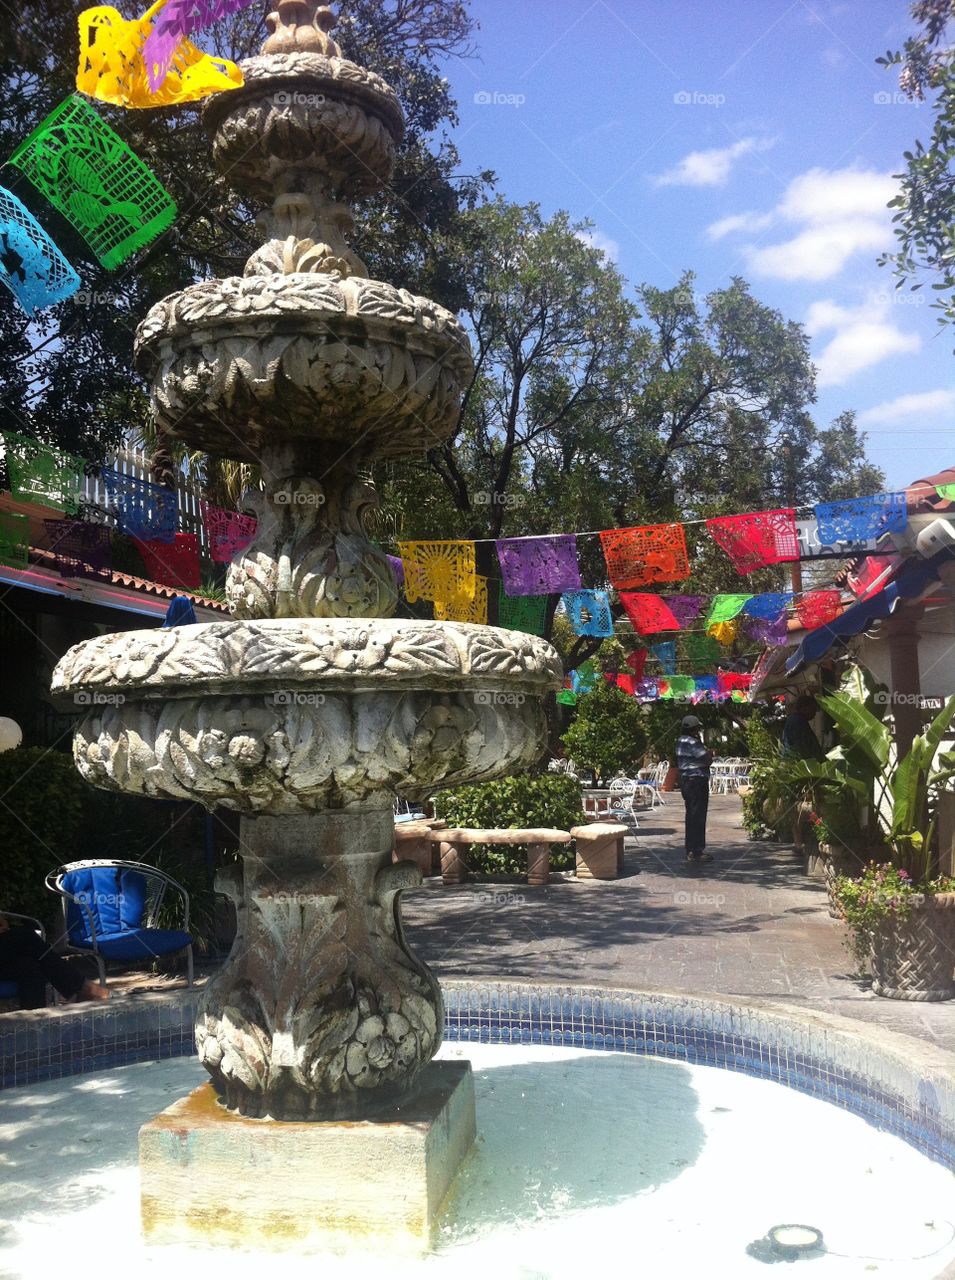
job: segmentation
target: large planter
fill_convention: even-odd
[[[887,920],[872,934],[873,992],[885,998],[915,1001],[940,1001],[955,998],[955,892],[933,895],[919,895],[913,899],[911,913],[907,918]]]

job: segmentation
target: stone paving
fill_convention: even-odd
[[[790,847],[747,840],[738,797],[712,798],[708,834],[713,863],[688,868],[682,849],[683,805],[677,794],[663,808],[641,815],[636,839],[627,839],[624,876],[613,882],[556,878],[548,887],[531,888],[518,879],[445,886],[435,877],[401,899],[409,943],[441,978],[493,978],[654,990],[776,1002],[840,1014],[914,1036],[955,1054],[955,1003],[923,1004],[885,1000],[874,996],[854,974],[841,923],[830,918],[823,884],[804,875]],[[114,1000],[150,998],[185,988],[183,976],[138,972],[109,976]],[[198,987],[215,967],[197,966]]]
[[[627,840],[624,876],[615,882],[565,880],[537,889],[517,881],[445,886],[436,878],[403,897],[408,939],[416,951],[443,978],[492,977],[770,999],[853,1017],[922,1038],[955,1053],[955,1003],[925,1004],[880,1000],[852,975],[853,964],[843,944],[844,927],[829,916],[824,885],[805,876],[790,846],[750,841],[741,825],[741,804],[735,795],[711,800],[708,840],[715,862],[691,869],[684,861],[682,843],[683,804],[678,794],[662,807],[640,818],[637,838]]]

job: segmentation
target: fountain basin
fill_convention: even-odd
[[[263,619],[106,635],[74,646],[58,664],[51,685],[55,693],[87,711],[74,732],[74,757],[81,774],[94,785],[143,795],[194,800],[250,814],[300,814],[359,805],[389,806],[394,792],[415,800],[435,788],[490,778],[535,763],[545,727],[544,698],[562,682],[557,651],[535,636],[484,626],[404,620]]]
[[[856,1020],[763,1000],[733,1003],[706,997],[482,981],[445,985],[447,1039],[441,1059],[473,1059],[480,1136],[438,1223],[438,1257],[403,1263],[386,1243],[385,1259],[362,1252],[374,1235],[359,1235],[345,1255],[228,1254],[231,1270],[250,1277],[275,1264],[288,1276],[371,1274],[383,1265],[400,1277],[526,1274],[577,1277],[598,1255],[622,1257],[637,1248],[648,1269],[679,1277],[776,1275],[745,1251],[747,1244],[778,1223],[805,1222],[821,1229],[831,1252],[805,1273],[840,1280],[862,1276],[878,1254],[878,1275],[906,1280],[939,1276],[951,1258],[949,1214],[955,1133],[950,1056],[932,1045]],[[141,1066],[121,1065],[190,1053],[189,993],[89,1010],[79,1006],[0,1019],[0,1047],[9,1035],[7,1083],[51,1080],[0,1098],[0,1108],[17,1162],[2,1211],[4,1271],[14,1278],[56,1273],[69,1260],[72,1276],[92,1280],[98,1261],[74,1243],[109,1230],[133,1270],[161,1266],[192,1275],[221,1264],[211,1249],[144,1248],[139,1238],[136,1138],[138,1127],[201,1081],[198,1065],[172,1060]],[[916,1150],[884,1145],[891,1133]],[[914,1159],[921,1150],[936,1167]]]
[[[455,316],[436,303],[379,281],[319,272],[294,271],[289,274],[254,275],[201,282],[156,303],[138,327],[135,346],[137,367],[147,376],[156,416],[165,431],[200,448],[255,462],[262,448],[286,440],[360,442],[363,456],[401,456],[435,447],[451,434],[457,422],[462,393],[473,368],[467,337]]]

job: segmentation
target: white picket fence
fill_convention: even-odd
[[[200,486],[180,472],[176,487],[178,503],[178,531],[198,534],[200,559],[208,562],[211,558],[210,542],[203,518],[201,504],[202,492]],[[137,450],[123,449],[108,457],[104,465],[113,469],[120,474],[151,482],[152,478],[147,455]],[[101,477],[86,475],[83,480],[81,492],[81,502],[95,506],[105,513],[105,522],[115,527],[115,519],[109,511],[108,495]]]

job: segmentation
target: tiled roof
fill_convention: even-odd
[[[104,587],[110,585],[169,600],[178,595],[186,597],[200,607],[228,615],[228,605],[182,587],[172,587],[117,570],[111,570],[109,580],[61,578],[64,583],[76,584],[82,583],[86,593],[95,596],[97,584]],[[45,572],[55,573],[55,555],[45,548],[31,547],[28,552],[31,564],[42,565]]]
[[[211,599],[181,587],[171,587],[125,573],[114,570],[110,572],[113,584],[171,599],[177,595],[185,597],[206,608],[228,613],[228,606],[220,601]]]

